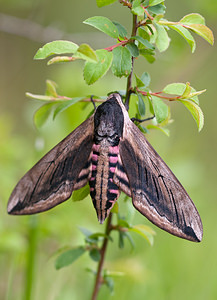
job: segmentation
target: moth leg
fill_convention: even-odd
[[[155,116],[154,114],[152,117],[144,119],[140,120],[142,119],[132,118],[131,119],[131,120],[134,124],[136,122],[141,123],[147,121],[152,120],[156,117]]]
[[[96,111],[96,106],[93,98],[94,96],[92,94],[90,98],[92,103],[94,107],[94,111]]]
[[[152,115],[154,116],[145,119],[131,118],[131,120],[133,123],[136,122],[142,123],[143,122],[151,120],[155,118],[155,115]]]

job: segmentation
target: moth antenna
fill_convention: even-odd
[[[155,115],[152,115],[154,116],[145,119],[131,118],[131,120],[133,123],[136,122],[142,123],[143,122],[151,120],[155,118]]]

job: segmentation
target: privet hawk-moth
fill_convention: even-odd
[[[98,106],[94,114],[71,133],[51,150],[22,177],[11,194],[8,204],[8,213],[17,215],[32,214],[45,211],[61,203],[69,198],[74,190],[80,189],[89,182],[90,188],[90,193],[100,224],[104,221],[122,191],[131,198],[135,208],[157,226],[176,236],[193,241],[201,241],[203,233],[202,223],[198,211],[184,188],[169,168],[152,147],[137,127],[131,120],[119,94],[114,93],[110,95],[104,103]]]

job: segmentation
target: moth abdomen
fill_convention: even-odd
[[[94,144],[92,148],[92,156],[91,160],[92,164],[92,170],[91,175],[89,181],[91,198],[92,198],[94,206],[96,210],[98,218],[101,224],[104,221],[119,195],[119,189],[117,185],[113,181],[114,174],[117,166],[119,150],[118,146],[105,146],[105,143],[102,143],[102,145],[98,144]]]

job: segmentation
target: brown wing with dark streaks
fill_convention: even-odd
[[[134,207],[156,225],[170,233],[182,238],[194,241],[201,241],[203,233],[202,223],[198,211],[187,193],[181,184],[172,172],[148,142],[141,132],[125,114],[125,119],[124,134],[119,146],[120,154],[124,169],[128,178],[131,194],[127,193],[132,197]]]
[[[90,157],[93,141],[93,135],[94,129],[93,116],[91,116],[49,152],[34,166],[23,176],[16,186],[11,195],[8,204],[8,213],[13,214],[32,214],[47,210],[55,206],[68,199],[71,195],[73,190],[80,188],[86,184],[89,177]]]

